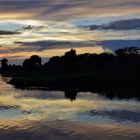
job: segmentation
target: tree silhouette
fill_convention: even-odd
[[[67,52],[62,56],[57,56],[50,58],[49,62],[47,62],[43,65],[41,65],[41,57],[34,55],[28,59],[24,60],[22,68],[18,66],[14,65],[8,66],[8,60],[6,59],[1,60],[1,74],[5,73],[12,74],[16,77],[21,75],[21,83],[17,77],[13,83],[18,85],[18,84],[30,86],[47,86],[45,85],[54,86],[68,86],[77,88],[81,87],[98,87],[102,86],[103,87],[107,86],[112,87],[121,86],[125,87],[132,86],[139,86],[140,72],[139,74],[140,68],[140,55],[139,53],[140,49],[136,47],[130,47],[128,48],[124,48],[116,50],[115,53],[88,54],[88,53],[77,55],[75,50],[73,49]],[[66,97],[73,99],[76,97],[76,93],[71,93],[66,91]]]
[[[23,63],[23,67],[28,68],[36,68],[41,66],[41,57],[37,56],[38,55],[34,55],[32,56],[28,59],[25,59]]]
[[[8,67],[8,59],[5,58],[1,60],[1,68],[2,70],[6,70]]]
[[[72,49],[71,50],[65,53],[65,57],[71,57],[69,58],[74,57],[76,56],[76,50]]]
[[[41,66],[41,57],[37,56],[38,55],[34,55],[30,57],[30,62],[32,67],[37,67]]]
[[[31,63],[30,65],[30,59],[25,59],[22,65],[22,66],[28,68],[26,67],[30,67]]]
[[[56,56],[55,56],[51,58],[50,57],[49,62],[51,64],[60,64],[61,58],[62,57]]]
[[[115,51],[116,55],[119,56],[137,56],[139,53],[140,49],[136,47],[127,47],[125,48],[119,49]]]
[[[77,57],[76,52],[76,50],[72,49],[70,51],[66,52],[64,56],[63,57],[65,63],[71,64],[75,63]]]

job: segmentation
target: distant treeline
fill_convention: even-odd
[[[119,49],[114,52],[106,52],[99,54],[92,54],[88,53],[76,55],[76,50],[72,49],[64,54],[63,56],[55,56],[49,59],[49,61],[42,65],[41,57],[34,55],[27,59],[23,62],[22,66],[18,65],[8,65],[8,59],[1,59],[1,73],[7,76],[14,77],[9,83],[20,86],[24,85],[25,86],[49,86],[47,85],[54,86],[71,86],[84,87],[88,86],[92,87],[93,86],[130,86],[139,86],[140,73],[140,49],[136,47],[128,47],[126,48]]]
[[[88,53],[76,55],[76,50],[72,49],[64,54],[63,56],[55,56],[49,59],[49,61],[42,65],[42,58],[36,55],[31,56],[29,59],[25,59],[22,65],[9,65],[8,63],[8,59],[5,58],[1,60],[1,73],[5,72],[6,71],[32,71],[39,70],[43,69],[49,72],[56,72],[54,73],[61,72],[81,72],[90,72],[106,71],[110,70],[111,71],[117,71],[126,72],[126,73],[131,70],[134,71],[138,71],[140,67],[140,49],[136,47],[129,47],[125,48],[119,49],[114,52],[105,52],[100,54],[96,54],[94,53],[92,54]]]

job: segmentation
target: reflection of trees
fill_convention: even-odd
[[[121,99],[136,99],[140,100],[139,88],[134,88],[128,87],[126,88],[122,88],[108,89],[104,89],[96,91],[98,93],[106,97],[107,98],[112,99],[116,98]]]
[[[66,90],[64,91],[65,93],[65,97],[71,100],[71,101],[76,100],[77,94],[78,94],[76,90]]]
[[[111,87],[124,86],[128,87],[128,86],[139,86],[140,72],[139,74],[140,68],[140,49],[136,47],[131,47],[129,48],[117,49],[114,53],[109,52],[105,52],[100,54],[94,54],[87,53],[78,55],[74,49],[72,49],[64,54],[63,56],[54,56],[47,62],[43,66],[41,63],[41,57],[34,55],[24,61],[22,66],[8,65],[8,60],[6,59],[1,60],[2,65],[1,72],[2,73],[6,72],[11,74],[10,77],[13,73],[16,78],[11,80],[13,85],[28,86],[44,86],[69,87],[75,86],[79,88],[84,87],[103,87],[107,86]],[[69,90],[71,91],[66,91],[66,96],[72,99],[76,99],[76,92]],[[16,76],[22,77],[18,79]]]

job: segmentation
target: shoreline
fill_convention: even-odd
[[[58,91],[64,91],[66,97],[73,99],[74,97],[74,100],[78,93],[79,92],[88,92],[97,93],[111,99],[116,98],[116,97],[120,99],[131,99],[135,98],[139,100],[140,100],[140,93],[139,95],[140,88],[139,88],[140,86],[124,85],[126,86],[119,85],[121,86],[116,85],[112,86],[102,85],[84,85],[84,82],[83,85],[79,85],[79,86],[75,84],[67,85],[60,85],[60,83],[56,85],[47,84],[47,86],[43,85],[41,85],[43,83],[37,83],[40,81],[34,81],[38,84],[35,85],[36,84],[31,83],[33,82],[32,80],[30,81],[31,85],[30,83],[29,85],[29,81],[24,80],[24,81],[20,79],[20,77],[14,84],[14,80],[16,80],[16,78],[14,78],[10,81],[7,83],[15,86],[15,88],[26,90],[37,90]],[[40,84],[41,86],[39,86]],[[23,83],[24,82],[24,85]]]

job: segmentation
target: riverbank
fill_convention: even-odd
[[[95,88],[93,89],[102,88],[123,88],[121,87],[129,88],[127,87],[140,88],[139,78],[140,80],[140,59],[139,48],[133,47],[129,47],[131,48],[126,48],[117,50],[113,53],[91,54],[83,54],[77,55],[75,50],[71,49],[70,51],[65,53],[65,55],[61,56],[55,56],[49,59],[49,61],[42,65],[41,61],[41,57],[35,55],[30,57],[29,59],[25,59],[22,66],[11,66],[6,64],[8,60],[4,59],[2,61],[2,65],[1,72],[4,76],[13,77],[8,83],[13,85],[17,87],[54,87],[52,88],[59,87],[67,87],[76,89],[80,89],[87,88],[85,89]]]
[[[112,88],[125,87],[138,87],[140,86],[139,81],[138,83],[139,78],[136,74],[126,75],[124,73],[120,74],[111,73],[111,72],[107,74],[95,73],[77,73],[53,74],[40,74],[37,72],[35,72],[31,74],[30,73],[22,74],[21,75],[17,74],[17,76],[13,76],[13,77],[8,83],[18,87],[18,86],[21,87],[71,87],[80,88],[87,87],[85,88],[98,87],[108,87]],[[9,73],[8,77],[10,75]]]

